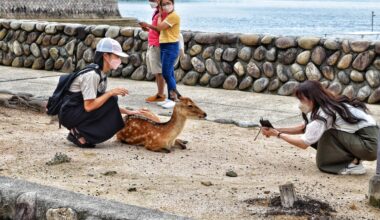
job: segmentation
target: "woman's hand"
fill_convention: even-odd
[[[125,109],[123,113],[127,114],[128,115],[142,115],[147,112],[148,112],[150,111],[146,109],[132,110]]]
[[[271,128],[263,127],[262,130],[262,134],[266,136],[267,137],[273,136],[277,136],[279,133],[280,132],[275,129]]]
[[[143,114],[146,110],[144,109],[138,109],[140,110],[135,110],[129,111],[128,115],[129,113],[129,115],[134,114],[139,114],[139,115]]]
[[[127,110],[126,113],[128,115],[133,115],[138,114],[141,112],[138,110]]]
[[[163,12],[163,10],[160,4],[158,7],[159,14],[160,18]]]
[[[298,136],[285,134],[286,135],[281,135],[281,137],[280,138],[293,145],[298,147],[302,149],[306,149],[308,146],[308,144],[307,144],[299,137]],[[281,133],[277,130],[272,128],[262,127],[262,134],[266,136],[267,137],[274,136],[279,137],[277,136]]]
[[[139,23],[140,27],[144,28],[148,28],[149,24],[145,22],[139,22],[138,25]]]
[[[117,96],[119,95],[124,96],[129,94],[128,90],[124,88],[115,88],[109,91],[109,93],[113,96]]]

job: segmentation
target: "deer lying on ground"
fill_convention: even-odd
[[[125,117],[125,127],[117,133],[117,140],[132,145],[140,145],[151,151],[161,151],[169,153],[171,148],[171,147],[178,146],[183,149],[186,149],[186,141],[176,139],[183,129],[187,118],[192,118],[196,117],[203,120],[207,115],[204,111],[199,108],[190,98],[181,97],[175,106],[171,118],[168,122],[161,123],[158,118],[154,115],[149,114],[145,117],[134,115]]]

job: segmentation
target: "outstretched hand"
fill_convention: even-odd
[[[150,111],[146,109],[140,109],[138,110],[129,110],[127,114],[130,115],[139,114],[140,115],[145,114],[143,113]]]
[[[275,129],[266,127],[262,127],[262,134],[267,137],[273,136],[277,136],[279,132],[280,131],[278,131]]]
[[[117,96],[119,95],[124,96],[129,94],[128,90],[124,88],[115,88],[109,91],[109,93],[113,96]]]

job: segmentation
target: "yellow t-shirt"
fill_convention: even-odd
[[[180,27],[180,18],[178,14],[174,11],[168,15],[163,22],[164,22],[170,26],[169,28],[160,32],[159,42],[162,43],[170,43],[177,42],[179,41]]]

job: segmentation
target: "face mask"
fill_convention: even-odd
[[[311,112],[312,111],[312,107],[309,106],[301,102],[300,101],[299,108],[302,112],[306,114]]]
[[[150,5],[152,9],[153,9],[157,8],[158,4],[157,2],[149,2]]]
[[[110,61],[109,62],[110,57],[105,60],[109,63],[111,69],[114,70],[118,68],[121,63],[121,59],[113,59]]]
[[[115,70],[116,69],[120,66],[121,62],[121,60],[119,59],[113,59],[110,63],[110,67]]]
[[[173,5],[165,5],[167,6],[163,6],[163,10],[167,13],[171,13],[169,12],[173,11],[174,7]]]

